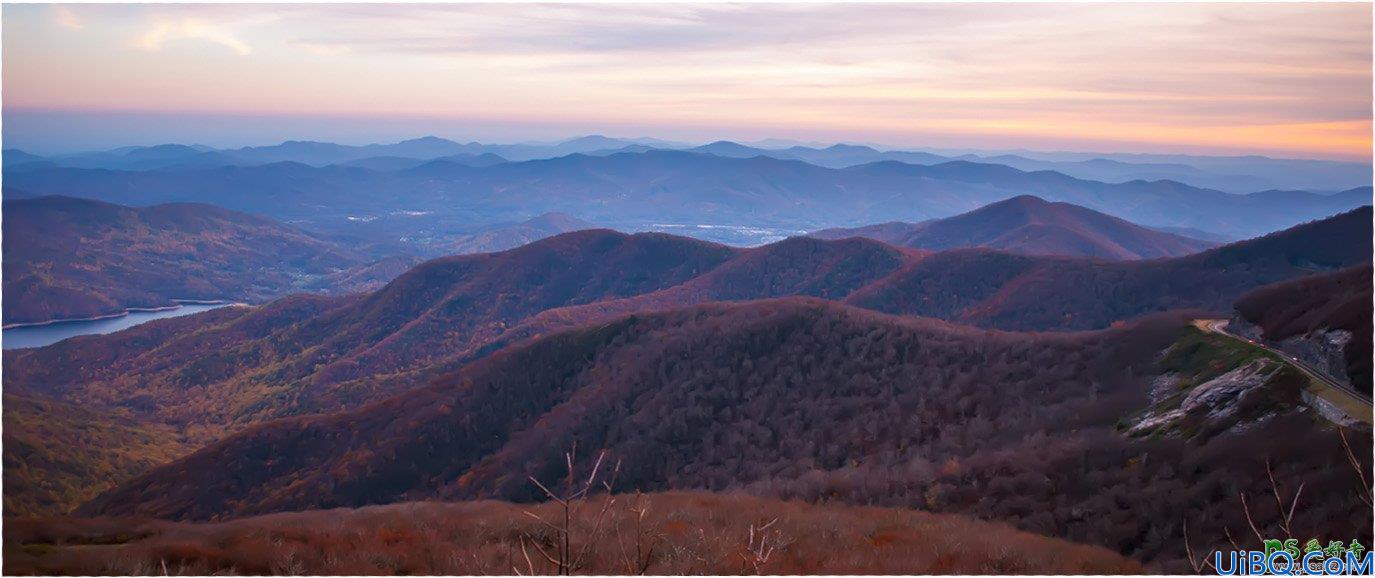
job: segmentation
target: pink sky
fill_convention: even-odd
[[[3,15],[5,146],[57,149],[177,141],[229,146],[307,137],[356,142],[434,134],[459,140],[514,141],[598,133],[689,140],[784,138],[926,147],[1069,149],[1114,152],[1260,153],[1281,156],[1369,159],[1371,148],[1371,4],[1230,4],[624,5],[5,5]]]

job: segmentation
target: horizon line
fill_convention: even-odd
[[[467,139],[434,133],[390,139],[334,139],[309,137],[265,140],[238,146],[212,146],[193,141],[176,140],[133,142],[106,148],[70,149],[54,152],[20,146],[11,146],[6,142],[1,148],[5,151],[18,151],[43,157],[65,157],[104,153],[125,149],[164,146],[204,147],[212,151],[227,152],[241,149],[273,147],[295,142],[360,147],[372,145],[391,145],[426,139],[437,139],[461,145],[554,147],[585,138],[597,137],[637,144],[632,141],[649,140],[661,141],[668,144],[656,145],[643,144],[655,149],[684,151],[713,144],[728,143],[766,151],[782,151],[792,147],[804,147],[818,150],[838,146],[868,147],[880,152],[917,152],[950,157],[951,161],[964,160],[955,157],[964,155],[987,156],[1033,154],[1059,155],[1163,157],[1211,158],[1216,159],[1251,158],[1287,161],[1328,162],[1375,166],[1375,157],[1364,158],[1340,156],[1279,156],[1259,152],[1223,154],[1180,152],[1141,152],[1125,150],[1079,150],[1059,148],[1038,149],[1025,147],[1005,148],[951,147],[897,145],[873,141],[829,141],[771,137],[745,139],[719,138],[706,140],[665,138],[642,134],[635,136],[617,136],[607,132],[572,133],[568,136],[544,139],[501,140]],[[762,144],[770,141],[790,143],[786,146]],[[1082,162],[1060,160],[1048,162]],[[0,134],[0,142],[7,140]]]

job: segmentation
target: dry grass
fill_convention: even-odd
[[[1141,573],[1142,566],[1107,550],[1025,533],[1004,525],[907,510],[785,502],[740,495],[672,492],[659,494],[616,496],[601,533],[591,531],[606,496],[590,497],[586,514],[574,520],[574,539],[596,535],[580,574],[931,574],[944,573],[1029,574]],[[420,502],[362,508],[276,514],[216,523],[183,523],[113,519],[80,520],[67,518],[11,520],[4,525],[4,573],[15,574],[502,574],[554,573],[557,567],[521,546],[529,540],[543,540],[545,548],[553,546],[558,534],[523,512],[528,510],[545,517],[555,516],[558,504],[525,505],[486,501],[453,503]]]

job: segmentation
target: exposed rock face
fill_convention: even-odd
[[[1351,381],[1347,371],[1344,353],[1346,345],[1351,342],[1353,335],[1350,331],[1320,329],[1306,335],[1287,338],[1277,343],[1278,348],[1304,360],[1344,384],[1350,386]]]
[[[1295,356],[1345,385],[1351,386],[1351,380],[1346,368],[1345,348],[1353,338],[1353,334],[1349,331],[1338,329],[1333,330],[1319,329],[1304,335],[1296,336],[1277,341],[1262,339],[1262,329],[1237,315],[1228,323],[1228,330],[1281,350],[1290,355]]]
[[[1204,432],[1215,434],[1287,409],[1284,405],[1275,404],[1277,393],[1282,394],[1284,389],[1277,379],[1283,365],[1265,359],[1257,359],[1191,388],[1179,375],[1168,374],[1158,377],[1153,384],[1151,394],[1152,408],[1127,430],[1129,435],[1144,435],[1155,433],[1188,437]]]

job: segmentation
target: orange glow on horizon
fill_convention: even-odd
[[[1111,147],[1117,152],[1185,150],[1369,159],[1371,152],[1371,17],[1369,4],[1264,4],[597,5],[13,5],[5,7],[3,67],[6,111],[45,110],[318,117],[471,119],[492,125],[549,123],[550,127],[631,127],[650,136],[707,140],[784,136],[914,146],[1005,147]]]

